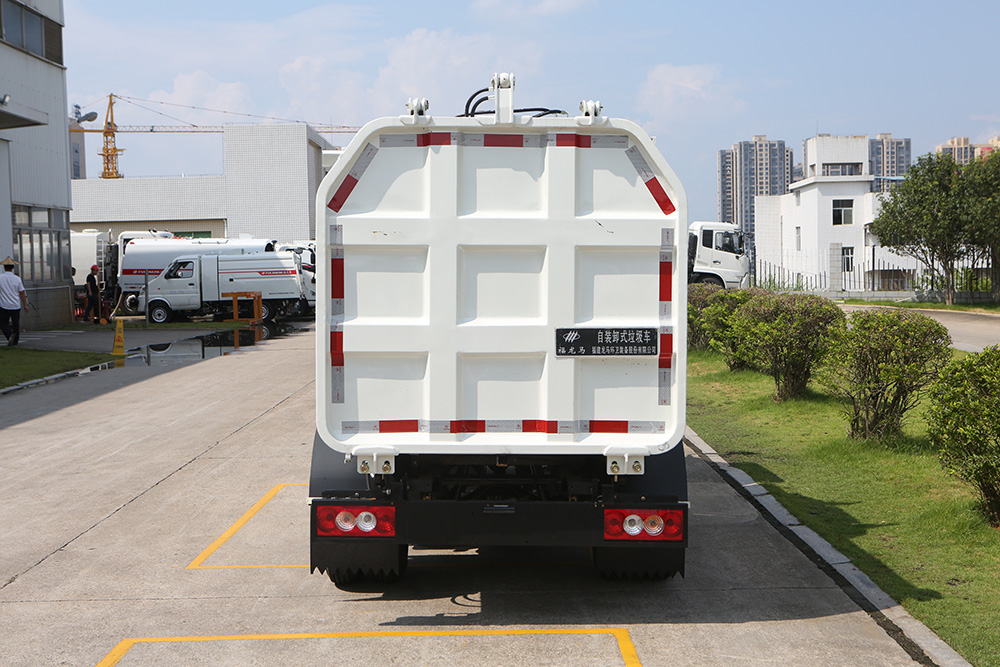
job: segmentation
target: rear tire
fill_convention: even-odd
[[[277,313],[277,309],[274,303],[267,301],[263,301],[261,305],[261,310],[262,320],[267,321],[273,320]]]
[[[166,304],[160,303],[154,303],[149,310],[149,318],[151,322],[159,324],[164,323],[169,323],[173,318],[173,312]]]

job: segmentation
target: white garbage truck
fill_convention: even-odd
[[[358,132],[320,185],[317,197],[317,430],[309,485],[311,566],[339,585],[362,579],[393,580],[404,572],[409,547],[545,546],[591,548],[597,572],[607,577],[683,575],[689,511],[682,437],[685,426],[687,204],[682,185],[647,133],[634,122],[604,116],[599,102],[585,102],[575,117],[556,110],[514,108],[514,76],[501,74],[456,117],[428,115],[426,100],[410,100],[408,115],[373,120]]]
[[[745,246],[743,232],[734,224],[720,222],[696,221],[689,226],[688,254],[688,279],[690,283],[702,282],[717,285],[726,289],[747,288],[750,280],[749,259]]]
[[[255,254],[237,255],[214,254],[181,256],[172,261],[161,274],[151,279],[140,290],[138,297],[139,312],[149,310],[148,319],[156,324],[170,322],[177,313],[189,315],[228,314],[232,312],[232,293],[257,292],[261,294],[263,319],[268,320],[306,308],[303,276],[299,258],[291,253],[264,252]]]

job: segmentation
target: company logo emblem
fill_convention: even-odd
[[[580,339],[580,333],[574,330],[570,330],[563,335],[564,342],[568,343],[572,343]]]

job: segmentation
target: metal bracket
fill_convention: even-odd
[[[397,452],[394,448],[386,447],[368,447],[362,448],[360,447],[353,450],[352,455],[357,459],[357,470],[359,474],[393,474],[395,471],[395,457]]]
[[[604,452],[606,459],[606,472],[610,475],[637,475],[644,474],[645,470],[645,458],[648,453],[645,449],[640,450],[623,447],[607,447]]]
[[[514,122],[514,115],[513,92],[515,81],[515,76],[511,73],[501,73],[495,74],[491,82],[491,88],[495,94],[495,102],[496,106],[495,117],[496,124],[510,124]]]

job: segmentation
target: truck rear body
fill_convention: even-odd
[[[529,118],[513,113],[512,87],[495,87],[496,114],[464,118],[412,115],[372,121],[359,132],[320,186],[318,197],[317,282],[317,434],[311,478],[312,566],[342,583],[359,574],[394,577],[405,567],[405,546],[570,545],[594,547],[598,567],[607,574],[671,574],[682,571],[687,517],[686,479],[680,442],[684,429],[685,307],[686,199],[679,182],[646,133],[629,121],[591,115]]]

